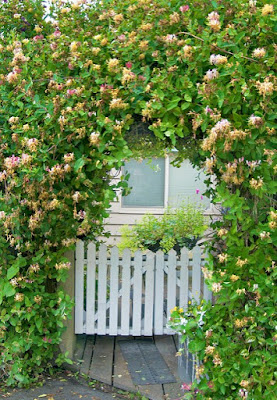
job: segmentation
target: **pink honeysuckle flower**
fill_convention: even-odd
[[[191,389],[192,384],[190,383],[184,383],[181,385],[181,389],[184,390],[190,391]]]
[[[77,90],[76,92],[76,89],[69,89],[68,88],[67,93],[69,96],[76,94]]]
[[[118,40],[122,42],[124,42],[126,39],[126,35],[122,34],[123,35],[118,36]]]
[[[213,111],[208,105],[205,109],[205,113],[208,114],[213,114]]]
[[[57,27],[53,35],[57,37],[60,37],[61,35],[61,33]]]
[[[139,75],[138,78],[139,80],[144,81],[147,79],[142,75]]]
[[[105,92],[105,91],[113,89],[113,85],[103,84],[100,85],[100,90],[101,92]]]
[[[198,189],[196,189],[196,194],[199,194],[200,190]]]
[[[209,388],[212,389],[214,388],[214,386],[213,382],[209,381],[208,380],[208,384],[207,382]]]
[[[184,5],[180,7],[179,10],[183,13],[188,11],[190,7],[188,6],[190,5]]]
[[[239,395],[242,399],[246,400],[248,397],[248,391],[245,389],[239,389]]]
[[[133,64],[130,62],[126,62],[125,66],[127,67],[125,68],[131,69]]]
[[[40,40],[43,40],[44,38],[44,36],[42,35],[37,35],[32,39],[36,42]]]
[[[52,51],[56,50],[57,46],[57,43],[51,43],[50,46],[51,50],[54,50]]]

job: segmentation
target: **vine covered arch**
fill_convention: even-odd
[[[221,202],[224,209],[222,221],[215,224],[216,237],[211,246],[211,257],[205,273],[212,290],[219,296],[215,305],[206,305],[205,324],[202,330],[194,325],[187,329],[191,340],[191,348],[203,363],[199,371],[200,382],[190,390],[190,398],[213,399],[271,399],[276,387],[274,352],[276,337],[274,318],[274,305],[276,300],[274,250],[276,243],[276,118],[276,70],[276,18],[273,5],[263,1],[219,0],[206,3],[200,1],[158,0],[104,0],[95,6],[83,0],[52,2],[51,11],[52,19],[45,19],[43,6],[39,0],[7,0],[1,6],[0,73],[0,244],[2,259],[0,270],[0,375],[5,384],[26,386],[47,368],[61,339],[63,322],[70,310],[71,300],[57,286],[57,282],[65,279],[69,264],[63,256],[66,249],[74,249],[76,238],[84,236],[94,238],[102,233],[102,223],[114,194],[109,179],[111,169],[120,167],[127,158],[150,149],[155,152],[174,146],[179,150],[179,157],[189,157],[193,164],[206,168],[207,174],[217,178],[216,189],[209,188],[214,202]],[[146,124],[153,133],[154,146],[149,146],[143,139],[133,140],[130,133],[137,119]]]

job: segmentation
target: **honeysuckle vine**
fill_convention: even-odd
[[[74,249],[77,238],[95,238],[101,235],[106,210],[114,196],[111,171],[120,167],[132,154],[147,156],[176,147],[179,151],[176,163],[187,156],[193,164],[206,169],[208,183],[212,176],[217,185],[208,187],[214,203],[222,204],[222,218],[213,225],[217,236],[210,246],[210,261],[203,271],[216,297],[215,305],[202,305],[205,315],[200,329],[196,321],[184,329],[190,337],[190,350],[197,354],[201,367],[198,371],[199,381],[192,385],[187,397],[199,399],[271,399],[276,390],[276,321],[275,317],[276,279],[275,255],[277,218],[276,209],[276,20],[274,5],[261,1],[220,0],[212,2],[168,0],[106,0],[92,5],[84,0],[51,2],[51,18],[45,18],[41,1],[8,0],[1,3],[0,14],[0,247],[1,251],[0,310],[0,378],[5,384],[27,386],[50,366],[61,339],[63,321],[70,313],[71,301],[56,284],[65,278],[70,265],[64,256],[65,250]],[[145,123],[154,135],[133,140],[133,125]]]

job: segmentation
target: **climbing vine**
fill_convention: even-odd
[[[7,0],[1,4],[0,69],[0,236],[1,255],[0,306],[0,377],[8,385],[27,385],[48,368],[60,342],[64,319],[69,313],[71,301],[57,286],[57,282],[65,279],[70,265],[64,255],[66,249],[73,249],[77,239],[85,237],[93,239],[102,233],[103,220],[114,193],[110,177],[113,168],[119,168],[138,146],[156,152],[151,140],[161,149],[176,147],[181,157],[189,157],[194,164],[205,167],[208,175],[216,178],[217,186],[209,189],[214,201],[222,203],[222,221],[214,224],[218,236],[211,246],[211,259],[204,272],[217,298],[215,306],[207,305],[204,330],[193,330],[196,340],[191,346],[203,363],[199,375],[200,383],[189,392],[190,398],[213,399],[271,399],[276,385],[273,354],[276,337],[274,322],[274,302],[276,298],[274,253],[276,222],[275,202],[276,146],[276,103],[274,66],[276,62],[276,19],[273,5],[262,1],[212,1],[207,4],[200,1],[158,0],[104,0],[98,4],[86,4],[85,0],[53,2],[50,10],[51,18],[44,19],[45,11],[40,1]],[[135,123],[146,125],[153,134],[143,140],[132,137]],[[208,384],[206,376],[214,383]]]

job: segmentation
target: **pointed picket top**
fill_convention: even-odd
[[[175,257],[176,257],[176,253],[177,254],[175,250],[173,249],[172,249],[168,251],[168,256]]]
[[[147,250],[146,256],[150,258],[153,257],[154,257],[155,253],[153,253],[153,252],[149,250],[148,252]]]
[[[91,251],[95,251],[96,249],[96,244],[93,242],[89,242],[88,245],[88,249],[91,249]]]
[[[128,259],[131,255],[131,250],[129,248],[125,248],[122,253],[122,257],[125,258],[126,256]]]
[[[103,243],[101,243],[99,247],[99,253],[103,253],[102,254],[107,250],[107,246]]]
[[[117,246],[113,246],[110,250],[111,256],[118,256],[119,254],[119,250]]]
[[[139,249],[134,252],[134,257],[142,257],[142,251]]]
[[[160,257],[163,256],[164,256],[165,253],[160,249],[161,250],[158,250],[155,254]]]
[[[201,257],[202,254],[201,247],[199,246],[195,246],[192,250],[193,255],[199,255],[199,253]]]
[[[182,247],[181,250],[181,254],[185,254],[189,253],[189,249],[186,247]]]

